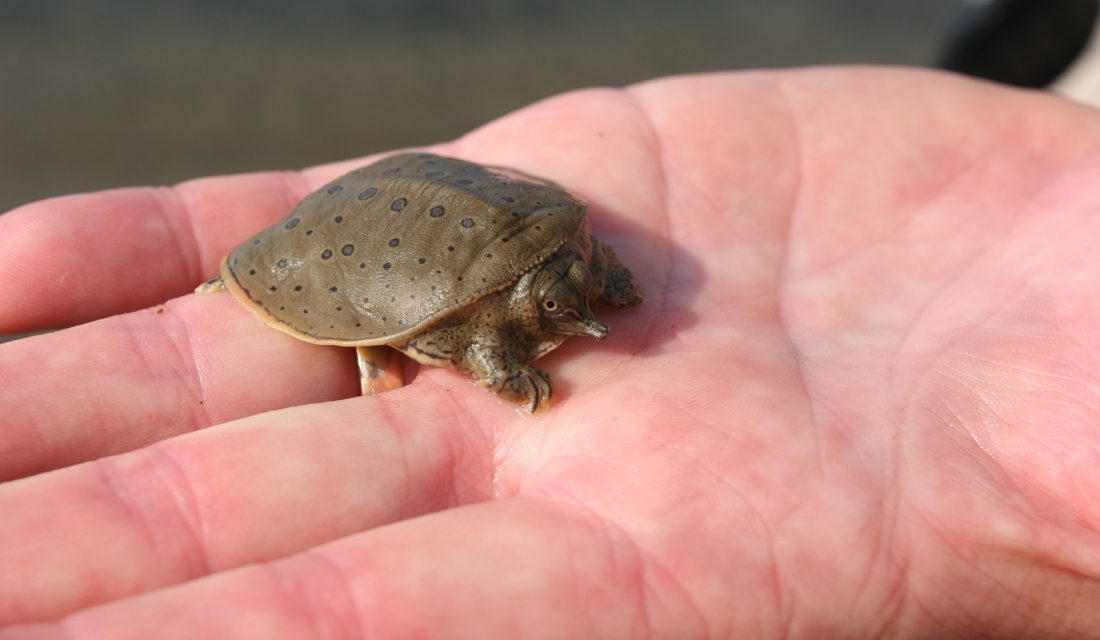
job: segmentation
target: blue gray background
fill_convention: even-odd
[[[441,141],[545,96],[582,86],[626,84],[663,75],[697,71],[853,62],[924,65],[933,64],[961,3],[957,0],[886,1],[880,0],[639,0],[634,2],[526,0],[321,0],[305,3],[272,1],[0,0],[0,211],[46,196],[125,185],[170,183],[206,174],[298,167],[396,147]]]

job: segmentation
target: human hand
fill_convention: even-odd
[[[537,419],[523,419],[454,372],[424,368],[408,386],[376,397],[359,398],[352,351],[304,344],[264,326],[226,295],[186,295],[234,244],[285,214],[298,198],[364,160],[306,170],[198,180],[170,189],[129,189],[43,201],[0,218],[0,331],[98,321],[0,346],[0,477],[18,479],[0,486],[0,623],[65,622],[9,628],[0,638],[447,636],[506,637],[791,637],[1094,636],[1100,633],[1100,459],[1100,251],[1100,116],[1058,99],[914,70],[830,69],[672,78],[630,88],[572,93],[531,107],[432,151],[523,170],[558,181],[590,200],[593,228],[637,274],[648,299],[636,310],[596,312],[613,330],[604,343],[575,338],[540,362],[556,380],[555,405]]]

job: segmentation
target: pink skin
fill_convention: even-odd
[[[613,328],[606,342],[575,338],[540,362],[558,381],[554,407],[535,420],[521,418],[454,372],[423,368],[407,388],[361,399],[351,350],[310,346],[263,327],[227,295],[188,295],[236,242],[283,215],[295,200],[364,159],[289,173],[212,178],[161,189],[128,189],[35,202],[0,219],[0,331],[89,323],[0,347],[0,478],[23,478],[0,487],[0,621],[13,625],[0,638],[302,637],[895,637],[1100,635],[1100,115],[1052,97],[906,70],[830,69],[671,78],[620,90],[590,90],[549,99],[432,150],[545,175],[591,200],[594,230],[635,271],[648,299],[639,309],[595,312]]]

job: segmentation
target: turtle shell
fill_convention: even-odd
[[[348,173],[303,199],[287,218],[250,238],[232,251],[222,263],[221,276],[227,288],[269,324],[306,341],[323,344],[356,345],[386,344],[416,333],[430,323],[489,294],[512,285],[525,272],[549,259],[565,242],[587,228],[585,204],[555,184],[505,170],[429,154],[399,154]]]

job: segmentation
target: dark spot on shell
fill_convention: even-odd
[[[303,309],[303,314],[307,314],[309,313],[308,309]]]
[[[535,230],[537,231],[541,231],[541,225],[535,225]]]
[[[306,231],[306,235],[308,236],[313,234],[313,230],[311,229]]]
[[[276,285],[271,285],[269,288],[269,290],[273,292],[277,290],[277,289]]]
[[[279,309],[281,311],[285,310],[285,306],[280,306]]]
[[[249,271],[249,275],[256,275],[256,270],[254,269],[250,269]]]
[[[354,245],[350,244],[345,244],[341,249],[341,254],[345,256],[349,256],[353,254],[354,250]]]
[[[329,288],[329,292],[337,292],[338,290],[339,289],[335,286],[333,286]]]
[[[333,253],[330,249],[325,249],[321,254],[321,259],[326,260],[332,257]]]
[[[333,329],[334,327],[335,326],[330,324],[329,327],[329,329]]]
[[[295,228],[300,222],[299,218],[295,217],[287,222],[283,227],[288,230]]]
[[[493,256],[493,254],[491,253],[487,253],[485,254],[484,254],[486,258],[492,258]]]
[[[408,202],[407,198],[396,198],[391,204],[390,208],[392,211],[399,212],[404,209]]]
[[[404,320],[399,320],[398,323],[400,325],[404,325]]]
[[[387,317],[386,316],[382,316],[382,321],[385,322],[387,321]]]
[[[474,226],[475,222],[473,218],[466,218],[461,221],[461,225],[465,228],[470,228]]]
[[[344,188],[343,187],[342,185],[337,184],[331,186],[327,189],[327,193],[332,194],[340,191]]]
[[[468,178],[462,178],[464,179],[460,179],[456,180],[456,183],[460,185],[468,185],[473,183],[473,180]]]
[[[423,257],[422,257],[418,259],[418,263],[421,264],[425,264],[427,260]]]
[[[502,196],[501,198],[504,202],[513,203],[515,202],[515,199],[511,197],[507,196]]]
[[[371,187],[359,193],[358,198],[360,200],[366,200],[374,196],[379,190],[375,187]]]
[[[260,243],[260,239],[258,238],[254,240],[253,241],[253,245],[259,245]]]
[[[509,241],[509,239],[510,238],[505,237],[501,238],[501,242],[503,242],[505,243]]]
[[[430,217],[440,217],[444,215],[445,211],[444,206],[434,206],[430,211]]]
[[[393,238],[388,241],[388,246],[391,247],[397,247],[401,241],[397,238]]]
[[[365,297],[363,299],[363,303],[369,303],[369,298]]]
[[[382,265],[384,270],[388,270],[392,268],[392,264],[388,262]]]
[[[416,295],[414,294],[410,294],[410,299],[415,299],[416,297]]]
[[[303,285],[296,285],[294,288],[295,291],[301,291],[303,287],[301,286]]]
[[[360,322],[356,321],[354,326],[356,327],[360,327],[362,326]]]
[[[362,262],[359,264],[359,268],[361,269],[365,269],[366,268],[366,264]]]
[[[452,245],[451,245],[447,247],[447,249],[449,252],[453,252],[455,249],[456,248]]]
[[[284,268],[288,266],[288,262],[285,258],[277,261],[276,266],[280,268]]]
[[[343,219],[343,217],[339,215],[338,215],[334,217],[334,222],[339,223],[341,223]]]
[[[481,282],[485,283],[486,281],[487,283],[487,279],[483,277],[482,279],[481,277]]]
[[[463,281],[464,279],[464,277],[462,276],[458,276],[457,279],[459,281]]]
[[[342,306],[337,306],[336,309],[336,311],[341,311],[343,310]]]

